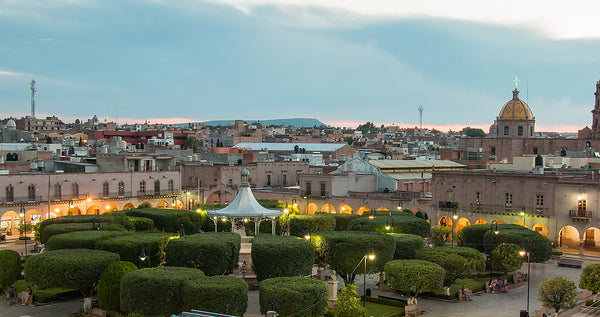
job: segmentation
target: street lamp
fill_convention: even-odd
[[[306,240],[310,240],[311,238],[311,234],[310,229],[307,229],[306,231],[306,235],[305,233],[304,237]]]
[[[86,208],[85,212],[87,215],[88,203],[91,202],[91,198],[89,198],[88,193],[86,193],[86,197],[85,210]]]
[[[366,245],[365,246],[365,254],[351,273],[352,275],[364,260],[364,266],[363,285],[363,307],[366,307],[366,286],[367,264],[367,259],[371,261],[375,259],[375,254],[372,247],[370,243]],[[369,251],[370,248],[370,253]]]
[[[393,232],[394,222],[394,218],[390,216],[389,215],[386,221],[386,225],[385,228],[388,232],[391,228]],[[390,223],[390,218],[391,220],[391,226]]]
[[[529,315],[530,289],[530,278],[531,280],[530,271],[530,252],[527,252],[524,248],[518,252],[522,256],[527,256],[528,267],[527,276],[527,304],[526,306],[527,316]]]
[[[144,243],[144,245],[141,250],[141,252],[139,256],[139,260],[141,261],[141,266],[143,266],[143,264],[147,259],[148,261],[148,265],[149,269],[151,267],[150,256],[150,250],[148,249],[148,253],[146,253],[146,249],[148,248],[148,243]]]
[[[189,210],[191,209],[190,204],[190,200],[189,202],[188,196],[190,193],[188,190],[186,193],[186,209]]]
[[[20,212],[19,214],[21,218],[22,222],[22,226],[24,234],[24,239],[25,253],[25,257],[27,257],[27,231],[25,217],[25,210],[24,206],[20,206]]]
[[[452,219],[453,217],[452,230],[452,244],[454,245],[456,240],[457,226],[457,221],[459,217],[457,213],[457,211],[455,207],[453,210],[453,214]]]
[[[525,209],[521,210],[520,214],[523,218],[523,226],[527,227],[525,223]]]

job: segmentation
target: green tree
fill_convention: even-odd
[[[347,284],[339,290],[338,301],[336,302],[337,312],[337,317],[358,317],[363,316],[364,309],[358,296],[357,287],[352,284]]]
[[[600,264],[593,264],[586,266],[580,276],[580,280],[579,287],[583,289],[586,289],[594,293],[600,292]]]
[[[486,133],[481,129],[477,128],[473,128],[467,127],[464,131],[467,136],[472,137],[486,137]]]
[[[518,253],[521,249],[518,245],[509,243],[502,243],[493,250],[492,254],[492,258],[493,268],[499,271],[510,272],[514,271],[518,269],[522,266],[524,258]]]
[[[436,226],[431,229],[431,238],[433,243],[437,246],[444,246],[447,241],[449,240],[449,236],[452,230],[452,228],[447,226]]]
[[[544,307],[550,308],[554,308],[557,313],[558,313],[560,309],[569,309],[575,307],[577,294],[575,283],[563,277],[558,276],[553,278],[547,279],[540,284],[537,295],[538,300],[542,301]]]
[[[416,253],[416,257],[417,259],[429,261],[440,265],[445,271],[444,286],[449,286],[453,284],[456,279],[469,276],[472,272],[468,260],[457,254],[435,250],[438,248],[425,248]]]
[[[349,137],[345,137],[344,140],[344,141],[350,145],[352,145],[352,144],[354,140],[352,136],[347,136]]]
[[[356,130],[360,131],[364,133],[372,132],[376,132],[378,131],[378,127],[377,129],[372,122],[365,122],[367,123],[358,126]]]
[[[197,147],[197,141],[195,137],[193,136],[188,136],[184,145],[186,149],[192,149],[194,153],[195,152],[198,150]]]

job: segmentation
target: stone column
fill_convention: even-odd
[[[337,294],[338,285],[338,281],[336,280],[330,280],[328,281],[327,281],[329,288],[329,307],[330,309],[334,309],[335,307],[335,303],[338,299]]]

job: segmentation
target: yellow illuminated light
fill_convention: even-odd
[[[369,254],[368,256],[369,260],[374,260],[375,256],[375,254]]]
[[[526,255],[526,251],[524,250],[520,250],[519,253],[521,256],[525,256]]]

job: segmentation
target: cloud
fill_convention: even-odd
[[[4,71],[0,70],[0,76],[11,76],[26,77],[30,77],[34,76],[32,74],[24,73],[14,72],[8,71]]]

